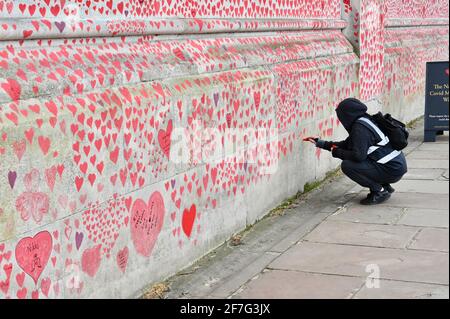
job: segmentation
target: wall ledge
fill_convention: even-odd
[[[396,27],[419,26],[428,26],[449,25],[449,19],[447,18],[424,18],[426,19],[419,18],[421,19],[415,18],[391,18],[386,20],[385,26],[388,27]]]
[[[73,38],[100,37],[145,36],[164,34],[190,34],[240,32],[292,31],[330,29],[344,29],[347,24],[344,20],[338,19],[222,19],[199,19],[172,18],[168,19],[136,19],[94,20],[88,19],[84,20],[32,19],[0,19],[0,26],[2,30],[0,37],[0,41],[16,40]]]

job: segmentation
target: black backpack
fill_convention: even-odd
[[[392,117],[391,114],[383,114],[379,112],[371,117],[386,136],[388,136],[390,143],[395,150],[400,151],[407,147],[408,143],[409,133],[407,129],[405,124],[398,120]]]

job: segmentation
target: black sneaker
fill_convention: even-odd
[[[389,184],[386,184],[382,185],[385,190],[386,190],[391,194],[395,192],[395,189]]]
[[[361,204],[364,205],[375,205],[383,203],[391,197],[391,194],[386,190],[382,190],[384,191],[374,192],[370,192],[366,198],[360,201]]]

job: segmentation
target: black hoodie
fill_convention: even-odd
[[[354,98],[349,98],[344,100],[340,103],[336,109],[336,113],[339,120],[347,131],[350,133],[352,129],[354,122],[361,117],[365,117],[370,118],[371,115],[367,114],[368,107],[360,101]]]
[[[334,157],[344,160],[349,160],[357,162],[364,162],[367,158],[368,149],[372,146],[375,145],[380,141],[380,137],[363,124],[357,121],[358,118],[365,117],[371,119],[371,117],[367,112],[367,106],[360,101],[354,98],[348,98],[341,102],[336,109],[337,117],[349,134],[349,136],[345,141],[337,142],[324,142],[324,149],[331,150],[332,145],[336,145],[338,147],[332,151]],[[405,173],[406,169],[406,161],[403,154],[401,156],[385,164],[386,168],[390,168],[393,175],[401,175]]]

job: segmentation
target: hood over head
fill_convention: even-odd
[[[363,117],[370,117],[367,113],[368,109],[366,105],[357,99],[353,98],[349,98],[344,100],[340,103],[336,109],[336,113],[339,120],[347,131],[350,132],[353,124],[358,118]]]

